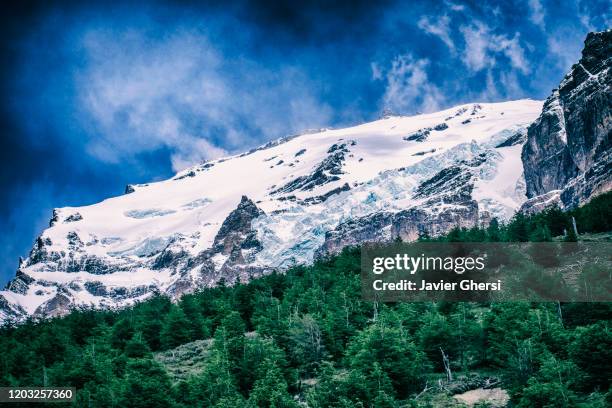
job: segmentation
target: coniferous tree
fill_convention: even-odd
[[[487,241],[492,242],[497,242],[501,241],[502,236],[499,222],[497,218],[493,218],[489,224],[489,225],[486,232],[487,240]]]
[[[124,351],[127,357],[134,358],[145,358],[150,354],[150,350],[147,344],[143,339],[143,336],[141,332],[136,332],[130,340],[126,344]]]
[[[513,242],[527,242],[529,237],[529,230],[528,221],[526,217],[522,212],[518,212],[512,219],[509,224],[507,229],[508,241]]]
[[[127,364],[126,375],[121,391],[118,405],[122,407],[135,408],[171,407],[173,403],[171,399],[171,386],[170,381],[166,372],[160,365],[151,358],[144,359],[130,359]]]
[[[265,369],[265,375],[256,381],[249,398],[249,403],[256,407],[265,408],[270,408],[274,407],[283,408],[297,408],[298,406],[289,393],[287,384],[280,369],[274,362],[268,360],[264,363]]]
[[[190,323],[182,309],[178,305],[173,305],[170,310],[165,320],[160,336],[161,345],[163,349],[173,348],[192,340],[192,334],[190,328]]]
[[[610,363],[612,360],[612,331],[610,330],[608,322],[604,321],[585,327],[581,327],[576,330],[576,337],[570,346],[570,354],[573,361],[581,368],[585,375],[581,380],[582,386],[588,390],[593,390],[597,388],[604,389],[610,386],[610,381],[612,378],[612,367]]]

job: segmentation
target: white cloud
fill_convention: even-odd
[[[595,5],[600,2],[591,0],[575,0],[573,5],[575,8],[575,12],[582,26],[589,32],[596,31],[609,28],[612,24],[612,13],[610,13],[610,7],[609,0],[606,4],[603,0],[601,5],[607,5],[606,12],[601,12],[603,9],[598,13],[594,14]]]
[[[434,17],[422,16],[418,22],[418,27],[428,33],[436,36],[445,43],[450,50],[453,51],[455,50],[455,45],[450,35],[450,19],[447,15],[443,15],[438,17]]]
[[[585,35],[568,27],[557,31],[551,34],[547,39],[547,43],[546,43],[548,51],[554,57],[549,59],[562,71],[565,72],[570,68],[572,64],[576,63],[580,57],[583,45],[580,40],[575,40]]]
[[[226,150],[213,145],[203,138],[188,137],[187,136],[183,142],[178,145],[177,150],[171,157],[171,162],[174,170],[177,171],[184,169],[207,158],[224,156],[228,154]]]
[[[525,97],[525,91],[521,85],[516,70],[504,71],[496,73],[491,69],[487,69],[485,85],[481,92],[476,94],[477,100],[485,102],[493,102],[503,100],[513,100],[523,98]]]
[[[528,4],[530,15],[529,13],[529,18],[532,23],[537,26],[543,30],[545,30],[545,11],[543,6],[540,0],[528,0]]]
[[[142,153],[164,148],[170,151],[173,168],[177,171],[204,160],[240,151],[269,139],[297,132],[307,127],[326,126],[331,116],[331,109],[313,94],[314,87],[301,72],[290,67],[283,67],[270,71],[251,61],[243,60],[225,60],[203,34],[196,32],[178,32],[162,41],[151,41],[142,33],[132,30],[119,33],[92,31],[84,36],[83,47],[90,61],[78,77],[81,104],[87,113],[86,121],[92,137],[87,151],[102,161],[115,162]]]
[[[415,59],[409,54],[397,56],[392,62],[390,67],[385,75],[386,87],[384,95],[382,99],[384,107],[398,113],[411,113],[415,111],[429,112],[437,110],[444,104],[444,96],[440,90],[429,79],[427,68],[430,62],[426,59]]]
[[[465,10],[465,6],[463,5],[454,3],[450,1],[445,1],[444,4],[445,2],[446,7],[450,8],[453,11],[457,12]]]
[[[518,69],[521,73],[526,74],[530,72],[530,68],[523,49],[520,43],[520,36],[517,32],[512,39],[504,35],[494,34],[488,26],[480,21],[477,21],[469,26],[463,26],[459,28],[463,35],[465,43],[465,48],[462,58],[463,63],[472,71],[477,72],[500,63],[497,59],[497,54],[502,54],[509,60],[510,64],[513,68]]]
[[[464,63],[471,71],[479,71],[492,64],[492,59],[488,52],[489,50],[489,38],[487,30],[483,24],[477,24],[473,26],[463,26],[459,29],[463,35],[465,43],[465,50],[462,57]]]
[[[497,52],[501,52],[509,59],[512,66],[520,71],[524,74],[530,73],[530,68],[529,63],[525,57],[525,53],[524,50],[520,44],[520,36],[517,32],[514,37],[510,39],[504,36],[493,36],[493,42],[491,46],[491,49]]]
[[[510,71],[506,72],[500,72],[500,82],[503,87],[504,91],[504,97],[507,99],[515,99],[523,97],[525,93],[521,86],[517,75],[515,71]]]
[[[491,101],[500,100],[501,96],[496,83],[495,79],[491,70],[488,70],[486,77],[486,85],[483,91],[479,97],[479,100],[486,101]]]
[[[378,63],[374,62],[371,62],[370,67],[371,67],[372,75],[372,79],[375,80],[379,80],[383,78],[383,73],[381,68]]]

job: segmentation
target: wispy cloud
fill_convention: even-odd
[[[372,73],[372,79],[375,80],[379,80],[383,78],[383,73],[382,69],[378,63],[376,62],[371,62],[370,65]]]
[[[397,56],[391,63],[390,68],[385,72],[384,79],[386,84],[385,91],[382,99],[384,107],[398,113],[414,113],[415,111],[428,112],[438,110],[444,103],[444,96],[440,89],[431,82],[428,75],[427,68],[430,63],[428,59],[415,59],[409,54]]]
[[[485,26],[481,24],[477,24],[472,26],[463,26],[459,29],[463,35],[465,43],[465,49],[462,56],[463,63],[472,71],[479,71],[492,64],[493,61],[489,53],[489,49],[490,45],[488,32]]]
[[[447,1],[444,2],[445,6],[449,8],[451,10],[457,12],[466,10],[464,5],[455,3],[447,0]]]
[[[530,70],[529,64],[525,56],[525,52],[520,43],[520,36],[517,32],[511,38],[503,34],[495,34],[490,27],[479,21],[475,21],[472,25],[461,26],[460,30],[463,35],[465,46],[462,59],[467,68],[476,72],[492,66],[498,63],[497,57],[501,54],[507,58],[511,66],[526,75]]]
[[[600,27],[609,28],[612,24],[612,6],[609,1],[603,0],[574,0],[572,5],[581,24],[584,27],[589,31],[596,31]]]
[[[88,68],[79,74],[82,103],[90,131],[96,133],[87,150],[102,161],[114,162],[138,153],[163,148],[169,149],[173,168],[179,170],[195,163],[237,151],[271,138],[298,131],[313,125],[324,126],[329,119],[330,108],[310,90],[315,88],[300,71],[289,66],[272,71],[246,59],[225,59],[203,33],[179,31],[161,41],[150,42],[145,33],[130,30],[121,32],[90,31],[83,38],[83,48],[88,56]]]
[[[438,37],[442,41],[444,42],[451,51],[455,51],[455,46],[454,42],[451,37],[450,32],[450,18],[446,15],[436,17],[426,16],[422,16],[418,23],[418,27],[428,33]]]
[[[532,23],[537,26],[543,30],[545,30],[545,11],[543,6],[540,0],[528,0],[529,14],[529,18]]]

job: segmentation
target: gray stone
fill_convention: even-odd
[[[582,204],[593,196],[612,189],[612,172],[610,166],[610,156],[612,124],[612,94],[610,90],[612,83],[612,30],[588,34],[580,61],[572,67],[559,86],[546,101],[541,116],[528,128],[528,136],[522,154],[528,197],[532,198],[557,190],[561,190],[560,197],[562,205],[569,208]]]

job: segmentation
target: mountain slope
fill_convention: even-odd
[[[41,234],[28,257],[20,263],[16,277],[0,295],[2,319],[62,315],[72,306],[121,307],[160,292],[175,296],[223,281],[247,280],[276,268],[284,268],[296,263],[309,263],[320,254],[336,252],[346,245],[367,240],[414,239],[421,233],[440,234],[456,226],[473,226],[494,216],[506,219],[526,200],[520,153],[528,125],[538,117],[543,103],[529,100],[490,104],[469,104],[435,113],[410,117],[391,117],[345,129],[319,131],[281,140],[244,154],[213,161],[188,169],[165,181],[126,187],[126,194],[86,207],[68,207],[55,210],[50,227]]]

